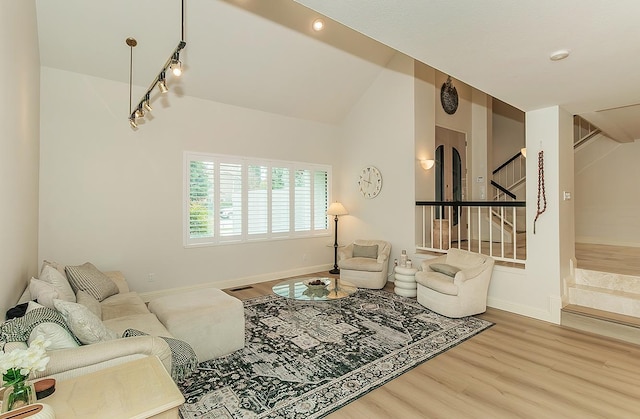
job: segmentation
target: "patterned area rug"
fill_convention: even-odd
[[[351,297],[330,302],[314,303],[290,301],[273,295],[245,301],[246,333],[246,348],[221,358],[201,363],[198,371],[179,385],[187,401],[180,409],[181,418],[318,418],[326,415],[437,355],[490,327],[492,323],[476,318],[450,319],[427,310],[414,300],[383,291],[360,290]]]

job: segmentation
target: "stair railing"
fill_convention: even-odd
[[[421,250],[439,253],[446,253],[448,249],[452,247],[488,255],[497,260],[519,264],[524,264],[526,260],[526,236],[518,231],[519,221],[524,224],[526,208],[526,202],[522,201],[417,201],[416,206],[421,216],[422,225],[417,227],[421,233],[420,242],[416,245],[417,250]]]
[[[600,129],[579,116],[575,114],[574,119],[574,149],[585,143],[592,138],[601,133]]]
[[[503,189],[510,190],[517,186],[526,179],[526,160],[522,152],[519,152],[513,156],[502,164],[492,172],[492,183],[496,183],[502,186]],[[495,200],[500,194],[501,190],[497,188],[494,191],[493,199]]]

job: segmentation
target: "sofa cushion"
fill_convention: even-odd
[[[165,327],[154,314],[148,312],[145,314],[137,314],[124,316],[110,319],[103,322],[106,327],[118,334],[121,337],[125,330],[132,328],[154,336],[173,337]]]
[[[453,278],[449,276],[440,273],[434,272],[425,272],[421,275],[416,275],[416,282],[421,285],[434,290],[441,293],[454,296],[458,295],[458,286],[454,282]]]
[[[46,282],[39,280],[35,278],[31,278],[29,286],[29,290],[30,294],[33,299],[38,301],[42,306],[54,309],[53,300],[59,298],[58,293],[54,286]]]
[[[382,270],[383,264],[376,262],[378,260],[367,257],[354,257],[339,261],[339,265],[340,269],[355,270],[361,271],[376,272],[381,272]]]
[[[108,340],[116,339],[118,335],[106,327],[99,318],[95,315],[87,308],[80,304],[68,302],[56,299],[54,302],[55,307],[63,316],[68,326],[77,338],[84,344],[91,344]]]
[[[74,291],[83,290],[99,301],[101,301],[108,297],[118,293],[119,289],[115,282],[99,270],[92,264],[88,262],[78,266],[67,266],[66,270],[69,281]]]
[[[362,246],[364,245],[353,244],[353,257],[360,257],[377,259],[378,255],[378,245]]]
[[[65,329],[70,336],[79,344],[81,343],[73,334],[66,323],[63,316],[57,310],[48,308],[31,301],[31,309],[26,312],[24,316],[8,320],[0,324],[0,346],[5,342],[18,342],[27,343],[34,328],[41,324],[48,323],[53,323]]]
[[[65,267],[64,265],[54,261],[44,260],[43,261],[41,268],[41,275],[47,265],[57,270],[63,277],[67,278]]]
[[[67,348],[79,347],[79,344],[69,330],[66,329],[60,325],[52,322],[45,322],[37,325],[33,328],[27,340],[27,344],[31,344],[38,336],[42,336],[45,341],[49,341],[50,343],[46,350],[68,349]],[[42,305],[32,301],[31,300],[28,304],[27,312],[30,312],[37,308],[45,308]]]
[[[102,319],[102,311],[100,302],[93,297],[89,294],[84,291],[80,290],[76,294],[77,303],[82,305],[85,307],[100,319]]]
[[[100,303],[101,307],[103,321],[125,316],[150,313],[147,306],[136,292],[129,292],[127,293],[114,295],[104,300]]]
[[[61,273],[51,265],[45,265],[42,270],[39,279],[52,285],[56,290],[58,294],[58,298],[65,301],[76,302],[76,296],[66,276]]]

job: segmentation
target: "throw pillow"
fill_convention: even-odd
[[[26,343],[30,345],[38,336],[42,336],[47,341],[51,342],[47,349],[48,350],[53,350],[71,348],[79,346],[74,337],[63,327],[55,323],[49,322],[39,324],[33,328]],[[43,308],[43,306],[32,301],[28,303],[27,313],[37,308]]]
[[[41,273],[43,272],[45,267],[49,266],[57,270],[62,275],[66,278],[65,266],[57,262],[53,261],[43,260],[43,262],[41,268]]]
[[[378,245],[365,246],[361,245],[353,244],[353,257],[361,257],[377,259],[378,255]]]
[[[451,277],[455,277],[456,273],[460,271],[460,269],[454,266],[446,264],[435,263],[428,266],[433,270],[433,271],[438,272]]]
[[[66,301],[75,302],[76,300],[75,294],[72,289],[66,276],[62,275],[59,271],[50,265],[45,265],[40,275],[39,279],[50,284],[54,286],[58,293],[58,298]]]
[[[26,312],[28,306],[28,302],[26,302],[17,305],[9,309],[6,313],[6,320],[10,320],[10,319],[24,316]]]
[[[54,307],[53,300],[59,298],[58,293],[54,286],[46,282],[39,280],[35,278],[31,278],[29,287],[29,291],[33,299],[38,301],[40,305],[53,309]]]
[[[61,314],[70,329],[83,344],[90,344],[115,339],[118,337],[116,333],[107,328],[98,317],[87,308],[80,304],[68,302],[57,299],[54,302],[55,307]]]
[[[118,294],[119,290],[115,282],[99,270],[92,264],[88,262],[79,266],[67,266],[66,270],[69,281],[74,291],[83,290],[100,302],[112,295]]]
[[[100,319],[102,319],[102,308],[99,302],[93,297],[89,294],[84,291],[79,290],[76,296],[77,300],[77,303],[82,305],[87,308]]]

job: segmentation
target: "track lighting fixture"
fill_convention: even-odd
[[[150,112],[152,109],[150,102],[151,93],[157,85],[160,92],[165,94],[169,90],[166,83],[166,74],[167,70],[171,69],[174,76],[181,76],[183,69],[180,59],[180,51],[185,48],[186,44],[184,40],[184,0],[182,0],[182,15],[181,40],[168,59],[165,63],[157,77],[155,78],[146,92],[138,103],[137,107],[133,111],[132,104],[132,75],[133,47],[137,46],[137,41],[133,38],[127,38],[126,43],[131,48],[130,59],[129,96],[130,101],[129,114],[129,122],[133,130],[138,127],[137,118],[144,118],[145,111]]]
[[[167,93],[169,89],[168,88],[166,84],[166,78],[165,71],[163,70],[158,78],[158,86],[161,93]]]
[[[145,101],[144,102],[143,107],[145,111],[150,112],[153,110],[151,106],[150,105],[150,93],[147,93],[145,97]]]
[[[180,60],[179,59],[179,53],[175,53],[171,61],[171,65],[172,72],[174,76],[178,77],[182,75],[182,64]]]

